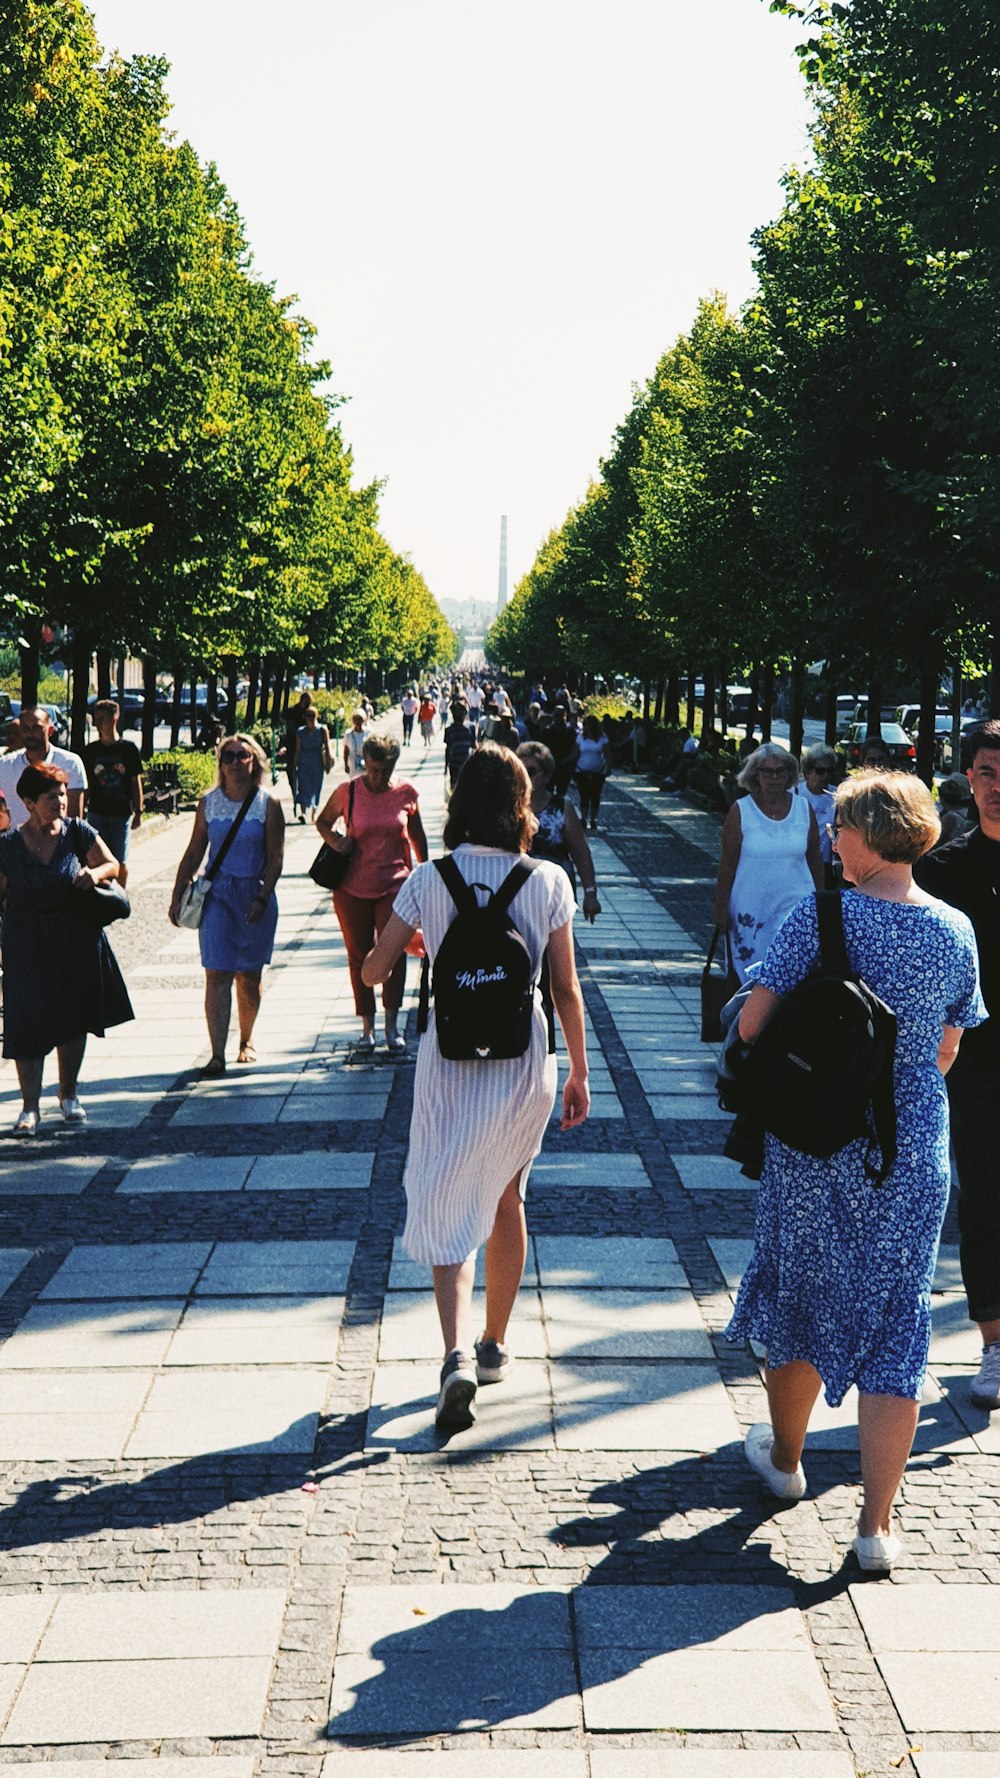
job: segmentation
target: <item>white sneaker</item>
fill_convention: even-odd
[[[861,1569],[867,1572],[888,1573],[903,1551],[903,1543],[895,1533],[877,1534],[870,1536],[863,1536],[859,1533],[854,1537],[852,1547]]]
[[[773,1429],[769,1423],[755,1423],[745,1437],[744,1449],[747,1460],[772,1494],[781,1499],[796,1501],[802,1498],[806,1490],[806,1479],[801,1464],[791,1473],[778,1470],[771,1460],[773,1440]]]
[[[13,1134],[19,1136],[34,1136],[37,1132],[39,1121],[39,1115],[37,1111],[23,1109],[19,1115],[13,1127]]]
[[[60,1111],[65,1122],[74,1125],[81,1125],[87,1123],[87,1114],[78,1097],[60,1100]]]
[[[971,1399],[974,1404],[987,1409],[994,1409],[1000,1407],[1000,1342],[993,1342],[984,1346],[979,1371],[970,1388]]]

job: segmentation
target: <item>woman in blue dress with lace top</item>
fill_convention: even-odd
[[[284,817],[278,800],[261,785],[267,758],[254,738],[239,733],[224,740],[218,753],[218,784],[200,799],[190,844],[180,862],[169,911],[170,921],[177,926],[181,894],[199,870],[208,850],[211,866],[250,795],[248,807],[208,892],[199,932],[202,963],[206,971],[206,1015],[212,1051],[205,1075],[220,1076],[225,1073],[225,1050],[231,1014],[232,989],[235,980],[239,1027],[238,1063],[249,1064],[257,1060],[252,1038],[261,1000],[261,976],[272,955],[278,912],[274,890],[283,865]]]
[[[752,1426],[745,1445],[747,1458],[773,1494],[794,1501],[806,1491],[801,1456],[810,1412],[821,1388],[836,1407],[852,1385],[858,1386],[863,1502],[854,1549],[862,1568],[885,1573],[902,1547],[891,1527],[891,1508],[912,1445],[929,1345],[931,1283],[949,1191],[948,1105],[943,1077],[958,1051],[962,1029],[982,1023],[987,1013],[979,991],[976,944],[969,920],[914,886],[911,866],[937,838],[938,822],[929,791],[909,773],[858,773],[838,789],[833,838],[849,888],[842,897],[843,924],[851,966],[894,1011],[897,1022],[894,1088],[899,1158],[880,1189],[865,1175],[865,1140],[852,1142],[826,1160],[809,1157],[767,1136],[752,1253],[727,1336],[764,1345],[771,1423]],[[783,997],[819,965],[816,901],[810,896],[793,909],[773,941],[739,1022],[742,1040],[754,1042]]]

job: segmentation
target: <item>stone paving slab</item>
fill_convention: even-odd
[[[211,1242],[157,1242],[130,1245],[84,1244],[75,1246],[40,1293],[40,1300],[71,1301],[89,1299],[109,1299],[176,1298],[186,1296],[192,1289],[212,1250]]]
[[[789,1589],[740,1586],[718,1583],[712,1586],[595,1586],[576,1590],[573,1601],[580,1649],[595,1650],[617,1645],[618,1649],[674,1651],[699,1646],[740,1650],[806,1652],[811,1648],[803,1620]]]
[[[1000,1653],[1000,1589],[983,1583],[969,1584],[954,1582],[944,1589],[934,1583],[916,1583],[901,1587],[874,1587],[866,1583],[850,1588],[850,1597],[868,1641],[875,1653],[921,1651]]]
[[[590,1754],[590,1778],[855,1778],[856,1768],[854,1760],[848,1752],[823,1752],[774,1749],[766,1751],[734,1748],[651,1751],[640,1747],[619,1751],[595,1747]]]
[[[571,1235],[537,1235],[534,1240],[540,1282],[543,1289],[558,1287],[686,1288],[688,1283],[673,1242],[667,1239],[622,1237],[600,1238]]]
[[[252,1191],[317,1190],[369,1190],[375,1156],[373,1152],[336,1153],[328,1151],[305,1151],[291,1156],[271,1156],[258,1158],[254,1163],[247,1182],[247,1189]]]
[[[511,1648],[503,1663],[485,1664],[479,1654],[456,1649],[446,1654],[394,1654],[385,1669],[380,1660],[360,1655],[338,1656],[335,1661],[328,1734],[333,1737],[381,1734],[439,1734],[475,1729],[576,1729],[581,1723],[574,1665],[569,1653]]]
[[[403,1250],[401,1239],[394,1240],[388,1284],[388,1292],[426,1290],[431,1280],[431,1268],[410,1258]],[[538,1286],[538,1278],[532,1244],[529,1239],[527,1260],[517,1308],[520,1314],[521,1299],[529,1296]],[[484,1286],[484,1248],[477,1253],[475,1276],[475,1288],[480,1291]]]
[[[341,1293],[345,1290],[355,1249],[354,1241],[320,1240],[267,1240],[218,1242],[195,1288],[200,1295],[321,1295],[327,1292]]]
[[[694,1192],[707,1191],[757,1191],[757,1182],[744,1177],[737,1162],[729,1159],[721,1154],[687,1154],[672,1152],[670,1156],[686,1190]],[[693,1115],[689,1112],[679,1115]]]
[[[243,1588],[238,1593],[215,1591],[99,1594],[58,1599],[35,1659],[42,1662],[87,1662],[192,1659],[202,1660],[255,1655],[273,1656],[279,1638],[286,1596],[279,1590]]]
[[[551,1365],[556,1444],[562,1450],[713,1452],[741,1442],[740,1428],[715,1366],[669,1359],[657,1364],[612,1364],[567,1360]]]
[[[687,1649],[669,1652],[592,1649],[579,1652],[585,1725],[590,1731],[709,1730],[834,1731],[837,1723],[813,1653]]]
[[[156,1300],[127,1302],[45,1302],[30,1308],[12,1337],[0,1348],[0,1371],[23,1369],[59,1369],[139,1366],[146,1367],[162,1362],[184,1307],[183,1301]]]
[[[346,1587],[337,1643],[338,1654],[375,1654],[383,1638],[412,1636],[420,1652],[442,1652],[457,1648],[498,1655],[511,1648],[571,1651],[570,1596],[567,1588],[506,1585],[432,1584]]]
[[[592,1358],[612,1360],[634,1358],[715,1358],[694,1297],[687,1291],[664,1290],[645,1292],[611,1289],[584,1291],[548,1289],[542,1295],[548,1351],[553,1358]]]
[[[534,1163],[530,1177],[530,1189],[534,1191],[539,1188],[586,1189],[591,1186],[607,1189],[651,1190],[652,1183],[640,1157],[634,1154],[578,1154],[554,1157],[543,1153]]]
[[[587,1755],[584,1750],[554,1746],[543,1751],[498,1749],[479,1746],[475,1751],[447,1750],[342,1750],[326,1756],[322,1778],[588,1778]]]
[[[0,1378],[0,1460],[112,1459],[120,1455],[150,1387],[153,1375],[148,1372],[35,1372],[12,1372]]]
[[[343,1297],[297,1298],[260,1296],[252,1298],[202,1299],[189,1306],[164,1358],[165,1366],[267,1365],[333,1362],[336,1356],[344,1305]]]
[[[30,1668],[0,1741],[5,1746],[144,1740],[159,1738],[254,1736],[261,1728],[272,1664],[269,1657],[214,1660],[123,1661],[39,1664]]]
[[[379,1359],[382,1364],[415,1360],[442,1361],[442,1344],[439,1320],[433,1294],[425,1289],[419,1292],[395,1292],[387,1296],[383,1309],[379,1337]],[[507,1343],[515,1359],[544,1359],[547,1354],[538,1295],[522,1288],[508,1332]],[[477,1295],[473,1300],[473,1327],[478,1333],[484,1321],[485,1300]]]
[[[243,1189],[254,1163],[252,1156],[203,1157],[191,1153],[179,1155],[153,1155],[135,1162],[128,1170],[118,1189],[120,1195],[159,1195],[163,1193],[186,1193],[198,1191],[217,1193],[239,1192]]]
[[[954,1751],[929,1751],[921,1750],[911,1756],[919,1778],[995,1778],[998,1770],[998,1752]]]
[[[513,1449],[546,1450],[554,1449],[552,1387],[547,1363],[520,1361],[501,1386],[482,1388],[477,1399],[478,1420],[471,1429],[452,1435],[448,1445],[465,1453]],[[390,1447],[405,1452],[432,1452],[441,1449],[443,1441],[433,1425],[433,1412],[438,1393],[440,1356],[431,1363],[381,1364],[376,1367],[366,1440],[367,1446],[376,1449]]]
[[[56,1600],[52,1595],[4,1595],[0,1609],[0,1665],[17,1664],[25,1666],[30,1662],[55,1608]]]
[[[960,1654],[924,1653],[880,1653],[876,1659],[894,1706],[907,1731],[914,1734],[945,1731],[1000,1733],[1000,1653],[964,1652]]]
[[[311,1454],[328,1382],[326,1373],[318,1370],[277,1370],[268,1375],[257,1371],[177,1371],[155,1378],[150,1395],[126,1447],[126,1456],[174,1458],[230,1451]]]
[[[0,1197],[29,1197],[47,1195],[73,1196],[81,1194],[106,1164],[106,1157],[88,1152],[79,1154],[34,1154],[25,1156],[22,1144],[11,1144],[17,1151],[17,1160],[0,1160]],[[45,1135],[51,1134],[61,1139],[72,1140],[72,1134],[63,1126],[53,1123],[50,1131],[48,1121],[44,1121],[41,1127]],[[12,1118],[20,1107],[20,1094],[11,1092],[10,1109]]]

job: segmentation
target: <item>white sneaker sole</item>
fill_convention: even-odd
[[[435,1413],[435,1425],[439,1431],[449,1432],[466,1430],[476,1423],[475,1400],[478,1383],[465,1372],[456,1371],[451,1374],[441,1388]]]

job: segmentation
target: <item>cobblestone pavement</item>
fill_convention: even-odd
[[[538,1778],[837,1778],[904,1771],[930,1778],[995,1778],[1000,1766],[997,1430],[967,1402],[976,1349],[949,1242],[942,1251],[931,1378],[900,1508],[908,1555],[888,1582],[863,1581],[848,1552],[858,1505],[854,1407],[818,1415],[807,1449],[808,1498],[789,1510],[764,1497],[741,1457],[741,1433],[766,1411],[756,1365],[720,1337],[751,1234],[755,1190],[723,1159],[711,1055],[698,1043],[698,991],[718,833],[714,820],[629,778],[612,780],[595,850],[604,914],[576,935],[593,1052],[594,1116],[569,1137],[550,1131],[529,1192],[532,1252],[512,1339],[519,1362],[507,1385],[481,1391],[477,1428],[440,1446],[430,1424],[439,1348],[428,1281],[397,1249],[413,1058],[357,1063],[342,946],[326,901],[305,875],[315,836],[291,829],[277,954],[259,1027],[259,1066],[207,1083],[196,937],[150,923],[122,943],[138,1021],[90,1050],[83,1079],[90,1126],[67,1132],[48,1115],[35,1145],[0,1142],[0,1761],[49,1760],[54,1778],[80,1778],[83,1761],[128,1759],[128,1778]],[[131,885],[144,908],[162,907],[187,830],[175,826],[137,851]],[[440,746],[406,756],[433,835],[441,826]],[[0,1120],[8,1127],[16,1098],[11,1066],[0,1069]]]

